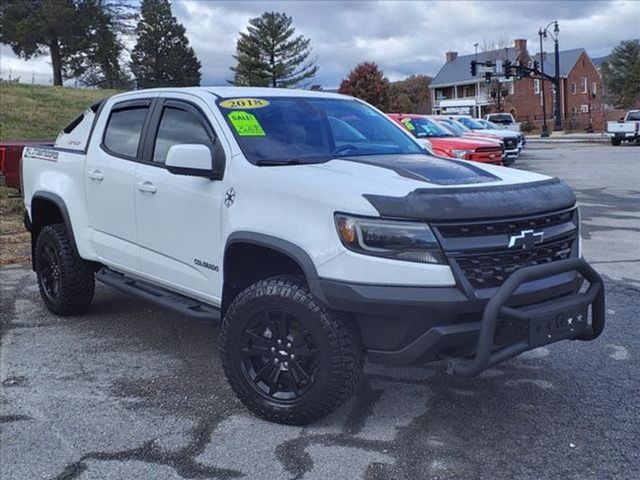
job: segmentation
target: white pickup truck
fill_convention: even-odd
[[[484,120],[491,122],[498,125],[503,128],[517,132],[520,132],[521,128],[521,124],[517,122],[511,113],[492,113],[485,116]]]
[[[619,121],[611,121],[607,122],[607,134],[611,139],[612,145],[617,146],[624,142],[640,141],[640,110],[629,110],[624,118]]]
[[[54,147],[27,147],[22,162],[26,212],[24,221],[32,236],[33,264],[44,304],[57,315],[78,314],[89,310],[96,280],[172,310],[185,317],[221,323],[221,353],[223,369],[233,390],[249,409],[268,420],[303,425],[324,416],[346,400],[358,384],[365,354],[371,361],[402,365],[448,357],[452,372],[469,377],[531,348],[562,340],[593,340],[604,328],[603,281],[581,256],[579,214],[573,192],[560,180],[518,170],[434,157],[393,121],[361,100],[336,94],[282,89],[215,87],[143,90],[116,95],[90,107],[59,134]]]

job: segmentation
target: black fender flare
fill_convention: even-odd
[[[39,231],[36,231],[36,226],[39,222],[34,217],[34,209],[33,211],[34,200],[40,199],[54,204],[59,210],[68,233],[72,248],[75,254],[79,256],[72,225],[66,204],[60,196],[54,193],[46,191],[36,191],[31,198],[31,217],[30,222],[31,226],[32,248],[32,265],[35,270],[35,244]]]
[[[271,249],[289,257],[299,266],[303,273],[311,293],[324,303],[326,302],[321,286],[315,265],[306,251],[297,245],[289,241],[271,235],[248,231],[236,231],[227,238],[223,257],[224,259],[230,246],[236,243],[242,243],[251,244]]]

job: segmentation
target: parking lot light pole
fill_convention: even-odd
[[[543,39],[544,33],[541,27],[538,32],[540,40],[540,64],[541,74],[542,96],[542,108],[543,122],[541,134],[541,137],[548,137],[549,135],[546,114],[546,99],[544,77],[544,60]]]
[[[544,29],[540,28],[539,33],[541,40],[541,56],[543,48],[542,45],[542,40],[549,35],[554,39],[554,52],[555,70],[553,79],[554,85],[555,95],[553,99],[554,109],[554,131],[562,130],[561,113],[561,102],[560,79],[559,39],[559,25],[557,21],[558,20],[550,22]],[[549,29],[552,25],[554,26],[552,33]]]

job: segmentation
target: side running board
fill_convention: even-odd
[[[125,275],[111,270],[106,267],[102,267],[95,275],[97,280],[116,289],[135,296],[182,315],[194,319],[216,323],[220,323],[220,309],[217,308],[146,282],[128,277]]]

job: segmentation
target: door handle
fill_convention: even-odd
[[[157,187],[152,183],[148,181],[144,181],[146,182],[141,182],[137,184],[138,189],[142,192],[148,193],[155,194],[157,190]]]
[[[100,181],[102,181],[104,177],[104,176],[101,171],[95,169],[88,172],[88,177],[93,180]]]

